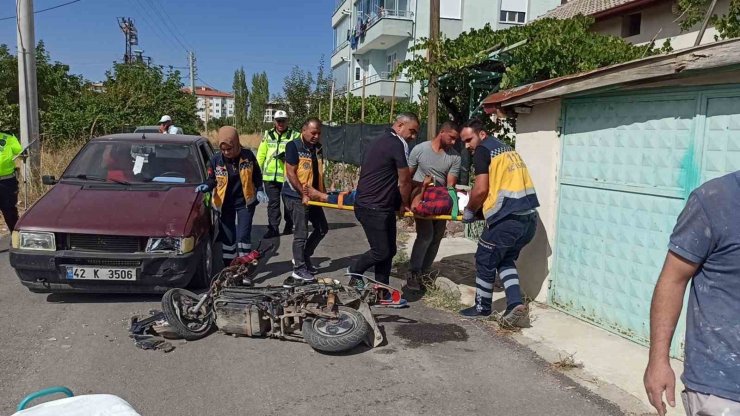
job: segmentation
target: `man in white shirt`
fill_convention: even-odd
[[[181,128],[175,126],[172,121],[171,117],[168,115],[163,115],[159,121],[159,129],[160,133],[165,134],[184,134]]]

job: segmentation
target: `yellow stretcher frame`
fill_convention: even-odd
[[[413,217],[421,219],[436,220],[441,220],[462,221],[462,215],[458,215],[457,219],[453,219],[451,215],[422,216],[418,215],[408,212],[404,213],[404,217]],[[309,201],[308,204],[312,206],[317,206],[325,208],[345,210],[348,211],[354,211],[354,206],[352,206],[333,204],[323,202],[313,201]]]

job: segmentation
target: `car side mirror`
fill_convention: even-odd
[[[54,175],[46,175],[42,176],[42,183],[45,185],[54,185],[58,182],[57,181]]]

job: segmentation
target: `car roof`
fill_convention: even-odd
[[[206,138],[196,135],[179,135],[152,133],[124,133],[122,134],[115,134],[102,136],[94,138],[90,141],[116,141],[139,142],[147,142],[145,141],[185,144],[195,143],[200,140],[207,140]]]

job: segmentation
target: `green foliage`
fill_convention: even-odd
[[[404,72],[414,81],[426,81],[433,75],[444,75],[451,80],[445,87],[440,89],[440,101],[455,118],[467,119],[469,113],[471,69],[483,66],[488,71],[499,71],[503,73],[499,88],[505,89],[543,80],[590,70],[658,53],[653,45],[635,46],[615,37],[591,33],[589,29],[594,21],[592,17],[577,16],[571,19],[540,19],[526,25],[495,31],[488,25],[481,29],[472,29],[455,39],[443,38],[436,42],[424,39],[411,49],[417,52],[428,50],[438,59],[430,64],[423,53],[417,53],[413,58],[402,63],[397,70],[398,74]],[[490,53],[503,47],[514,45],[522,40],[527,42],[510,50],[494,62],[487,60]],[[473,101],[477,103],[480,97],[473,97]]]
[[[179,72],[140,64],[114,64],[103,83],[103,92],[92,92],[91,84],[79,76],[70,74],[68,65],[53,61],[41,41],[36,49],[40,126],[42,139],[47,146],[58,147],[68,142],[104,134],[121,132],[135,126],[156,124],[161,115],[168,114],[173,117],[174,123],[188,133],[197,134],[197,117],[195,113],[196,98],[182,91],[182,84]],[[19,129],[17,77],[17,57],[10,54],[7,45],[0,45],[0,130],[17,133]]]
[[[246,130],[247,126],[247,107],[249,99],[249,93],[246,81],[246,76],[243,67],[235,71],[233,85],[232,87],[234,92],[234,119],[233,117],[234,126],[240,131]]]
[[[313,86],[314,82],[311,72],[302,70],[298,66],[294,66],[289,75],[285,77],[283,89],[284,101],[290,113],[290,126],[295,130],[299,130],[309,115],[309,108],[312,96]]]
[[[249,133],[260,133],[265,129],[264,115],[269,99],[269,85],[266,72],[252,75],[251,102],[246,132]]]
[[[710,19],[710,23],[714,25],[719,34],[715,39],[728,39],[740,36],[740,0],[730,0],[728,12],[723,15],[714,14]],[[689,30],[698,24],[703,21],[712,0],[677,0],[678,11],[682,17],[681,26],[683,30]]]
[[[391,102],[380,97],[375,96],[365,97],[365,114],[364,123],[369,124],[383,124],[390,123],[393,115],[403,112],[411,112],[416,113],[423,121],[427,115],[426,107],[407,100],[397,100],[394,106],[393,113],[391,113]],[[349,124],[354,124],[362,122],[362,98],[350,95],[349,98],[343,96],[335,98],[333,111],[332,120],[344,125],[347,105],[349,102]]]

